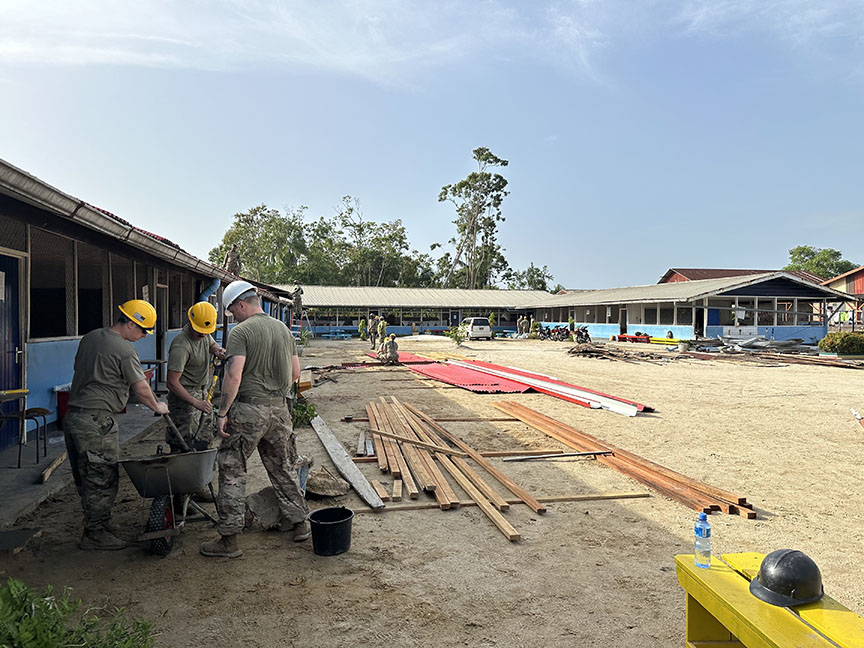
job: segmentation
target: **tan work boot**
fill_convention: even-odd
[[[119,550],[127,547],[127,543],[123,540],[119,538],[106,529],[98,529],[100,530],[90,531],[85,530],[79,543],[79,548],[83,550]]]
[[[294,524],[292,530],[292,537],[294,542],[302,542],[308,540],[311,535],[311,526],[307,519]]]
[[[241,556],[243,552],[238,545],[236,535],[221,536],[217,539],[203,543],[200,547],[200,553],[205,556],[212,557],[218,557],[235,558]]]

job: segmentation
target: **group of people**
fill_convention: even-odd
[[[517,335],[529,334],[533,325],[534,321],[534,317],[529,318],[523,315],[517,319]]]
[[[76,357],[64,432],[71,469],[82,504],[84,530],[79,546],[86,550],[122,550],[127,544],[109,529],[119,478],[119,430],[116,417],[125,407],[131,390],[141,402],[159,415],[170,415],[183,441],[167,429],[165,437],[173,452],[205,449],[216,436],[219,440],[218,465],[218,537],[201,545],[200,551],[204,556],[233,558],[243,554],[236,540],[245,523],[246,461],[257,448],[276,494],[281,515],[289,524],[294,542],[310,538],[307,504],[301,490],[296,469],[297,452],[288,401],[292,386],[299,378],[300,368],[294,338],[286,325],[264,313],[255,287],[238,279],[223,290],[223,305],[236,321],[224,349],[210,336],[216,330],[217,310],[208,302],[196,302],[187,310],[188,322],[170,345],[167,368],[168,404],[158,401],[146,379],[133,344],[154,332],[157,317],[155,308],[148,301],[133,299],[120,305],[118,319],[110,326],[92,331],[81,338]],[[203,431],[198,417],[214,412],[208,398],[210,356],[226,360],[220,402],[214,425]]]
[[[395,334],[387,335],[387,324],[386,319],[379,315],[370,316],[370,323],[368,331],[372,349],[375,350],[377,341],[380,340],[380,345],[377,346],[377,358],[386,364],[394,365],[399,363],[398,345]]]

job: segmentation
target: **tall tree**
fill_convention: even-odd
[[[532,261],[527,268],[523,271],[510,270],[505,274],[504,279],[506,284],[509,289],[520,290],[536,290],[549,291],[548,285],[554,278],[545,265],[541,268],[535,266]]]
[[[243,274],[254,280],[271,283],[279,281],[286,273],[290,274],[291,268],[304,253],[303,220],[304,207],[284,215],[278,210],[268,208],[264,203],[246,211],[234,214],[234,221],[226,232],[221,243],[210,251],[209,258],[214,264],[221,265],[232,245],[236,245],[243,262]]]
[[[495,253],[503,259],[500,246],[496,243],[497,223],[504,220],[501,211],[502,200],[510,193],[506,189],[508,182],[501,174],[490,172],[490,168],[506,167],[510,162],[496,156],[487,147],[478,147],[471,153],[479,168],[458,183],[443,186],[438,197],[439,202],[450,201],[456,206],[457,218],[453,221],[458,232],[451,241],[456,247],[456,253],[452,257],[443,281],[443,287],[449,287],[460,265],[465,267],[464,282],[460,282],[464,288],[492,287],[491,266],[500,262]]]
[[[790,270],[807,271],[826,280],[857,268],[859,264],[843,259],[840,251],[829,248],[817,248],[812,246],[800,245],[789,250],[790,262],[782,269]]]

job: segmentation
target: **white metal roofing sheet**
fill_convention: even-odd
[[[303,285],[303,304],[310,307],[383,307],[472,308],[530,308],[549,293],[543,291],[529,290],[482,290],[418,288],[366,287]],[[291,292],[295,286],[277,286],[283,290]]]

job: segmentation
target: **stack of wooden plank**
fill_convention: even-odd
[[[447,478],[451,478],[510,541],[520,540],[520,533],[501,515],[511,506],[466,459],[470,459],[536,512],[545,513],[546,507],[497,468],[479,452],[445,429],[433,419],[418,409],[393,397],[389,401],[382,397],[376,402],[370,402],[366,407],[372,440],[380,471],[391,473],[394,481],[391,499],[398,501],[404,489],[410,499],[416,499],[422,490],[435,498],[439,509],[457,508],[462,502]],[[379,483],[376,488],[380,494],[384,487]],[[456,450],[448,446],[448,442],[455,445]]]
[[[694,510],[707,512],[719,511],[752,519],[757,515],[744,497],[730,493],[696,480],[639,456],[611,445],[579,430],[515,402],[503,401],[492,404],[498,409],[521,420],[529,425],[579,451],[607,450],[614,454],[603,456],[597,456],[597,460]]]

